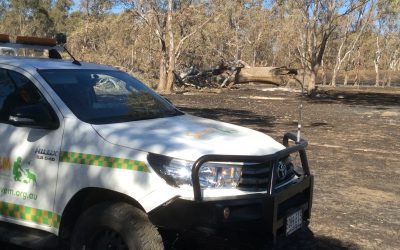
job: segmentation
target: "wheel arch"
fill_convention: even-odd
[[[70,238],[73,229],[80,215],[85,211],[91,207],[97,204],[105,202],[123,202],[131,205],[145,212],[145,209],[141,206],[139,202],[127,195],[119,192],[113,191],[106,189],[94,187],[89,187],[80,190],[69,200],[62,214],[61,219],[59,231],[59,236],[61,240],[66,240]]]

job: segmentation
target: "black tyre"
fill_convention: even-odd
[[[146,213],[126,203],[102,203],[91,208],[84,212],[79,218],[77,223],[74,227],[71,244],[71,249],[76,250],[133,250],[155,250],[164,249],[162,239],[157,229],[149,220]]]

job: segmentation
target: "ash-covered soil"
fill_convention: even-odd
[[[309,228],[298,232],[275,246],[269,245],[260,248],[263,249],[400,249],[400,90],[396,88],[350,88],[320,89],[315,98],[301,97],[300,93],[277,88],[269,88],[264,85],[246,85],[234,90],[222,90],[219,94],[212,91],[195,91],[165,96],[181,109],[190,114],[232,123],[261,131],[280,141],[286,131],[296,131],[299,114],[299,103],[303,103],[303,125],[302,136],[309,140],[308,155],[312,172],[315,176],[314,199],[311,222]],[[216,242],[212,242],[204,248],[213,248]],[[253,248],[250,244],[234,248]]]
[[[177,106],[187,113],[232,123],[258,130],[268,134],[280,142],[284,132],[296,131],[299,112],[300,100],[303,105],[303,126],[302,135],[309,140],[308,155],[312,173],[315,177],[314,196],[311,222],[308,229],[303,229],[275,245],[270,244],[259,247],[238,237],[235,242],[205,239],[199,243],[189,240],[184,243],[178,241],[172,249],[275,249],[279,250],[288,249],[400,249],[400,88],[349,88],[321,89],[315,98],[301,97],[300,93],[277,88],[268,88],[264,85],[242,85],[240,89],[216,91],[193,91],[165,96]],[[24,249],[0,243],[0,249]]]

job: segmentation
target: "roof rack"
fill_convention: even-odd
[[[49,58],[57,59],[61,59],[61,55],[57,52],[66,52],[73,59],[73,63],[77,65],[81,65],[79,61],[76,60],[70,52],[65,48],[66,38],[65,34],[57,33],[55,39],[51,38],[45,38],[26,36],[17,36],[14,44],[10,40],[10,36],[5,34],[0,34],[0,47],[5,47],[17,49],[26,48],[26,49],[45,50],[49,50]]]

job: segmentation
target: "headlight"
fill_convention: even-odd
[[[155,171],[171,185],[182,187],[188,186],[192,187],[192,182],[191,175],[194,162],[182,160],[154,154],[148,154],[148,162]],[[241,165],[220,163],[204,163],[200,169],[199,174],[200,186],[203,188],[236,188],[240,180],[242,167]]]

